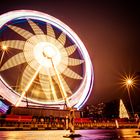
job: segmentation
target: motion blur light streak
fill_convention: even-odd
[[[5,113],[6,113],[9,108],[9,106],[8,106],[4,103],[1,101],[0,102],[0,112]]]
[[[63,106],[65,103],[65,98],[70,106],[74,106],[79,109],[85,103],[89,96],[92,90],[94,74],[90,58],[86,49],[84,45],[77,35],[66,25],[57,19],[49,15],[40,12],[28,10],[18,10],[16,11],[9,12],[0,16],[1,22],[0,21],[1,33],[1,37],[5,32],[11,34],[12,38],[6,38],[1,40],[1,46],[6,46],[10,48],[14,53],[16,50],[16,53],[8,58],[4,58],[4,60],[0,70],[1,72],[1,89],[5,85],[8,91],[1,90],[0,95],[7,99],[9,101],[17,106],[25,106],[26,97],[29,101],[29,104],[36,105],[45,105],[50,104],[57,107]],[[23,65],[21,71],[15,80],[17,84],[17,88],[12,88],[13,85],[5,74],[7,70],[8,71],[16,69],[19,69],[20,65]],[[18,81],[18,77],[21,79]]]
[[[41,64],[35,73],[32,78],[29,82],[28,84],[27,82],[27,85],[24,90],[23,92],[22,90],[22,93],[16,104],[16,106],[20,106],[19,105],[22,99],[25,95],[26,93],[29,89],[31,85],[35,79],[39,72],[41,68]]]

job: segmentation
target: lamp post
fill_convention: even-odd
[[[130,78],[126,79],[126,84],[125,82],[127,90],[129,98],[130,103],[133,116],[134,118],[134,110],[132,102],[130,93],[130,89],[133,85],[134,83],[133,79]]]

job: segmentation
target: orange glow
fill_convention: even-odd
[[[8,47],[4,45],[2,47],[3,52],[4,51],[6,51]]]
[[[124,87],[129,88],[127,87],[131,88],[129,87],[133,88],[136,87],[137,78],[134,74],[130,75],[131,74],[127,75],[126,74],[120,77],[122,77],[122,82],[121,83],[122,87]]]
[[[127,79],[126,82],[127,85],[132,85],[133,84],[133,80],[131,79]]]

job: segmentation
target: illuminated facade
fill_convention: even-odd
[[[27,99],[29,105],[48,106],[52,106],[62,108],[65,103],[70,107],[74,106],[79,109],[87,100],[92,90],[94,74],[90,58],[86,49],[84,45],[77,35],[66,25],[59,20],[49,15],[40,12],[28,10],[18,10],[9,12],[0,16],[0,41],[1,51],[0,70],[1,74],[0,89],[0,95],[4,97],[14,105],[17,106],[26,106]]]

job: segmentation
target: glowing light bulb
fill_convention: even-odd
[[[44,53],[46,57],[51,58],[52,58],[56,55],[56,51],[53,47],[49,46],[45,47],[44,48],[43,54]]]
[[[2,50],[5,50],[3,51],[7,50],[8,47],[4,45],[2,46]]]
[[[126,83],[128,84],[126,85],[132,85],[133,83],[134,82],[130,79],[127,79]]]

